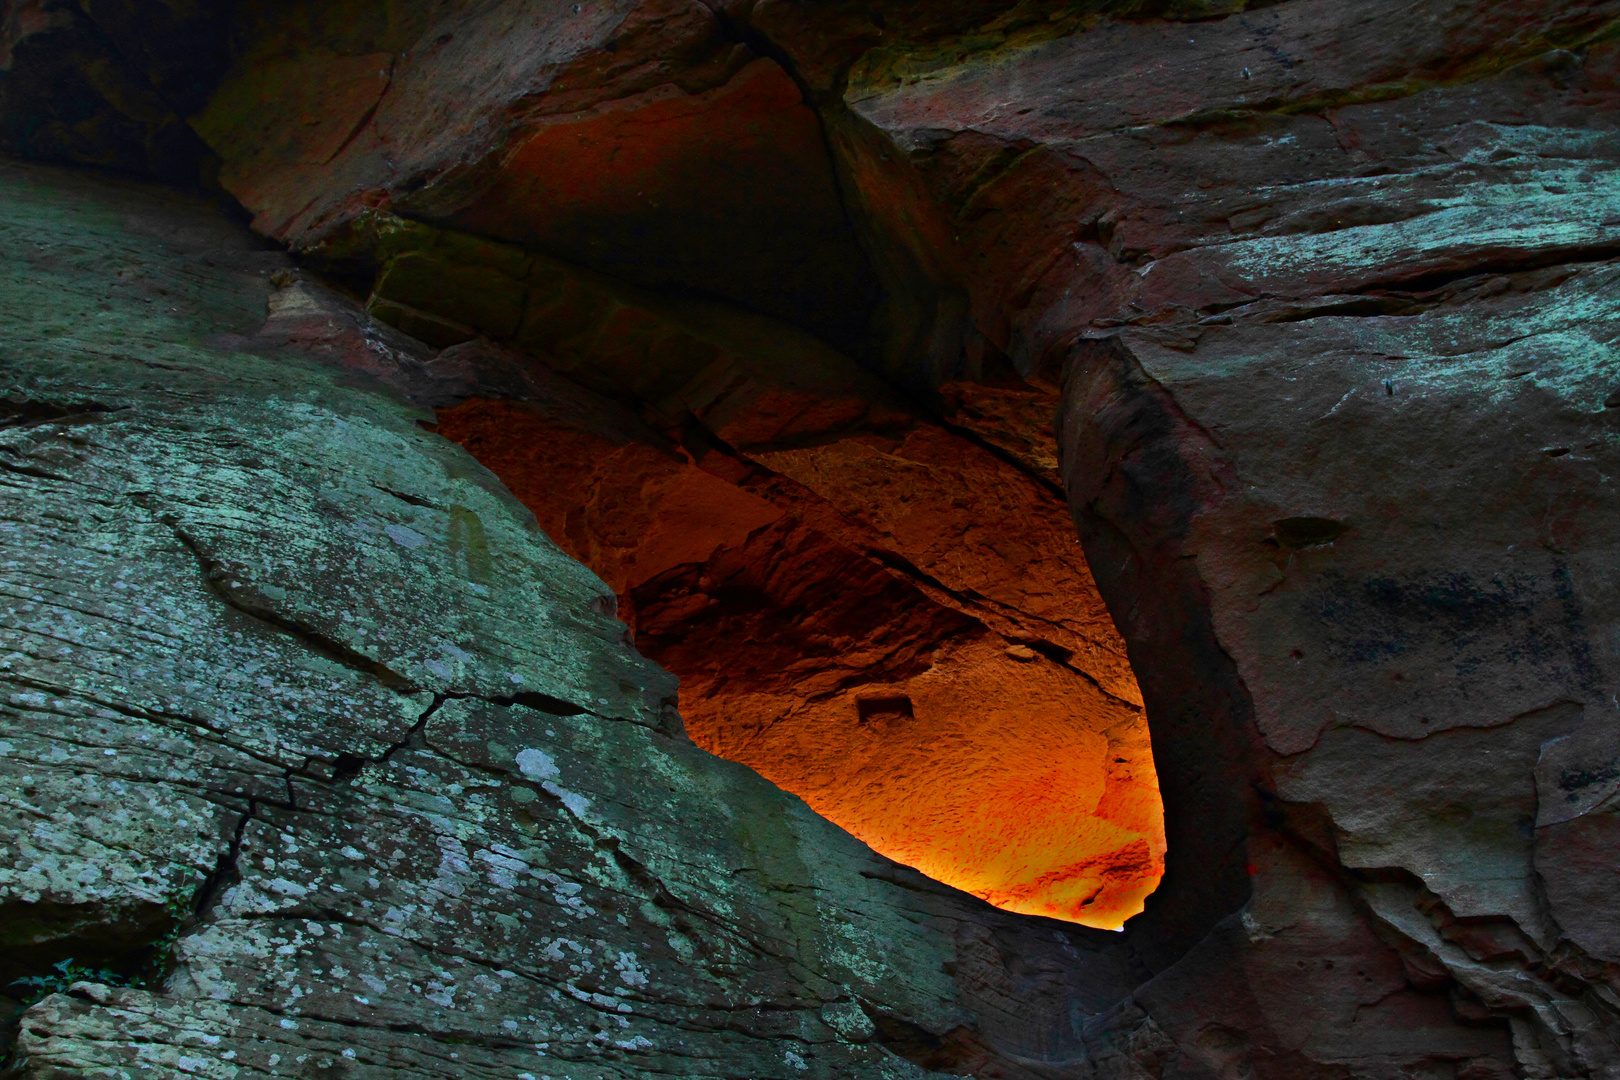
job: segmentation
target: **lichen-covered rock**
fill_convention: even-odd
[[[915,1060],[1004,1062],[1051,1044],[1080,1046],[1067,1003],[1084,989],[1115,997],[1139,975],[1114,935],[1010,916],[884,860],[754,774],[693,747],[672,708],[674,680],[629,648],[608,587],[549,541],[531,516],[459,447],[421,428],[427,416],[354,367],[428,363],[352,307],[344,327],[319,316],[341,302],[288,285],[286,261],[200,204],[125,184],[8,163],[0,173],[5,427],[0,432],[5,567],[0,918],[8,994],[44,997],[20,1019],[12,1076],[147,1075],[917,1076]],[[1050,994],[1019,989],[1032,961]]]
[[[1615,511],[1602,476],[1613,451],[1611,393],[1615,266],[1603,259],[1514,275],[1486,275],[1434,294],[1412,315],[1370,318],[1324,313],[1306,321],[1270,322],[1239,310],[1190,349],[1168,349],[1152,330],[1093,347],[1075,369],[1066,424],[1083,521],[1148,594],[1173,595],[1178,575],[1208,592],[1209,631],[1225,655],[1194,662],[1160,606],[1123,629],[1167,679],[1144,695],[1186,693],[1168,661],[1209,681],[1224,661],[1252,709],[1254,742],[1228,758],[1232,768],[1265,769],[1286,836],[1346,868],[1380,932],[1393,932],[1476,1001],[1513,1018],[1520,1062],[1560,1070],[1529,1075],[1609,1075],[1616,1031],[1609,1005],[1615,958],[1605,950],[1615,896],[1598,896],[1619,855],[1606,828],[1614,656],[1608,542],[1595,527]],[[1134,517],[1142,485],[1184,494],[1156,513]],[[1106,484],[1095,481],[1105,461],[1123,462]],[[1247,389],[1258,383],[1277,389],[1261,398]],[[1259,897],[1277,885],[1257,879]]]
[[[1116,286],[1104,291],[1115,326],[1093,324],[1070,354],[1063,435],[1070,495],[1106,596],[1134,599],[1121,620],[1153,717],[1196,694],[1230,734],[1226,748],[1206,747],[1196,788],[1161,755],[1167,810],[1212,801],[1211,773],[1244,778],[1262,793],[1243,829],[1254,890],[1228,956],[1215,960],[1202,945],[1159,977],[1252,988],[1255,1011],[1233,1020],[1137,999],[1179,1045],[1196,1045],[1215,1024],[1244,1035],[1230,1052],[1246,1060],[1288,1048],[1323,1070],[1366,1055],[1480,1056],[1530,1076],[1611,1076],[1620,1065],[1615,956],[1604,951],[1616,898],[1598,894],[1619,857],[1604,804],[1616,682],[1612,545],[1616,304],[1611,222],[1616,153],[1597,107],[1614,96],[1612,42],[1525,59],[1500,39],[1479,60],[1450,38],[1443,58],[1422,61],[1455,71],[1377,102],[1347,100],[1321,118],[1256,110],[1244,123],[1197,121],[1186,151],[1166,146],[1164,166],[1130,165],[1132,209],[1113,199]],[[1351,45],[1357,32],[1299,4],[1197,30],[1197,48],[1234,49],[1260,26],[1295,61],[1291,79],[1329,78],[1312,56],[1367,63]],[[1336,1016],[1336,998],[1362,987],[1373,1010],[1378,953],[1399,951],[1408,995],[1449,991],[1449,1013],[1412,1001],[1397,1011],[1419,1030],[1359,1028]],[[1264,168],[1275,177],[1259,201],[1215,178],[1172,218],[1150,224],[1149,195],[1218,150],[1235,174]],[[1298,970],[1265,958],[1348,902],[1364,908],[1363,943],[1326,970],[1297,944]],[[1567,5],[1520,14],[1527,41],[1590,32],[1597,9]],[[1301,894],[1299,863],[1255,854],[1276,844],[1328,862],[1339,875],[1339,899]],[[1335,44],[1293,54],[1284,35],[1329,32]],[[1175,722],[1154,724],[1155,747],[1185,746]],[[1486,1044],[1490,1025],[1512,1032],[1513,1052]],[[1178,826],[1171,825],[1167,890],[1175,879]],[[1128,136],[1099,135],[1094,161]],[[1417,32],[1400,36],[1400,49],[1430,48]],[[1313,1025],[1340,1027],[1335,1041],[1303,1031]],[[1279,1074],[1310,1075],[1299,1061]]]

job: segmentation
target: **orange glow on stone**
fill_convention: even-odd
[[[576,414],[559,420],[528,404],[470,401],[439,413],[441,433],[463,444],[527,505],[558,544],[595,570],[621,597],[621,616],[634,628],[641,651],[681,677],[680,709],[695,744],[750,767],[887,856],[1005,909],[1113,929],[1138,912],[1164,872],[1162,811],[1147,729],[1126,669],[1107,671],[1112,694],[1084,674],[940,604],[829,533],[831,508],[821,503],[817,527],[795,512],[629,434],[623,417],[591,427]],[[1024,588],[1093,589],[1069,533],[1062,553],[1048,552],[1043,525],[1024,517],[1003,543],[1034,573],[1061,556],[1070,568]],[[1014,585],[962,564],[964,547],[943,542],[950,525],[942,519],[896,524],[960,563],[933,576],[976,573],[975,585],[992,593]],[[805,478],[836,494],[832,473],[852,451],[833,449]],[[859,497],[871,512],[901,517],[880,486],[864,482]],[[1094,594],[1074,599],[1074,610],[1100,609]],[[962,499],[918,499],[914,502],[948,508]],[[872,451],[854,457],[869,478]]]
[[[1083,688],[1073,673],[1045,659],[1017,660],[995,639],[979,639],[936,658],[926,670],[874,697],[869,689],[798,706],[753,728],[748,697],[710,698],[683,689],[681,704],[693,740],[718,755],[743,762],[889,857],[1004,908],[1113,930],[1138,911],[1163,874],[1162,812],[1149,747],[1138,716]],[[758,699],[762,714],[779,712],[779,697]]]

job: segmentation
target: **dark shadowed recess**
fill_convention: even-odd
[[[112,0],[83,4],[39,2],[6,4],[0,28],[0,149],[17,156],[101,167],[191,187],[210,183],[218,161],[183,118],[202,107],[231,61],[227,19],[219,8],[146,5]]]
[[[1112,368],[1090,352],[1109,351],[1100,345],[1080,350],[1070,374],[1071,413],[1087,410],[1102,431],[1125,433],[1148,449],[1120,470],[1110,472],[1102,492],[1091,470],[1101,462],[1069,459],[1065,464],[1072,506],[1089,561],[1116,568],[1116,573],[1099,575],[1098,585],[1127,643],[1144,696],[1165,809],[1167,848],[1165,877],[1142,915],[1127,928],[1139,956],[1155,971],[1168,967],[1250,897],[1245,841],[1269,817],[1255,766],[1258,737],[1248,693],[1208,620],[1203,587],[1182,559],[1164,558],[1150,537],[1183,536],[1197,505],[1195,476],[1188,463],[1167,449],[1175,427],[1187,423],[1150,379],[1137,380],[1130,388],[1144,393],[1127,397],[1106,376]],[[1059,417],[1060,441],[1077,425],[1078,414]],[[1128,535],[1116,522],[1138,522],[1137,535]]]
[[[397,207],[412,216],[504,240],[671,294],[717,297],[798,325],[850,353],[871,354],[877,349],[872,320],[880,289],[847,217],[821,128],[799,87],[774,61],[756,56],[729,20],[714,20],[711,33],[684,44],[688,100],[544,125],[514,142],[507,166],[493,180],[477,167],[416,196],[409,181],[397,192]],[[273,121],[204,113],[233,66],[315,52],[351,57],[404,55],[442,15],[458,6],[445,0],[400,4],[222,0],[212,3],[138,3],[131,0],[15,0],[0,23],[0,150],[22,157],[95,166],[218,191],[221,160],[196,130],[225,123],[236,150],[272,136]],[[624,56],[643,46],[634,30],[612,50]],[[301,77],[277,73],[255,91],[274,101],[274,79]]]

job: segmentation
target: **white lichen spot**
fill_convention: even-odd
[[[551,756],[537,749],[529,748],[520,751],[516,756],[516,762],[522,775],[531,780],[538,782],[548,781],[560,776],[560,771]]]
[[[384,531],[389,538],[397,544],[408,549],[414,550],[424,545],[427,539],[424,535],[408,527],[391,523],[384,526]]]
[[[560,800],[568,811],[577,818],[583,818],[590,805],[589,800],[583,796],[564,788],[550,781],[541,783],[541,788]]]
[[[614,968],[619,972],[620,980],[626,987],[636,987],[648,985],[648,979],[644,970],[640,967],[636,955],[632,952],[620,952]]]

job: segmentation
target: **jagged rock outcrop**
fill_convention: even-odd
[[[488,451],[530,390],[480,352],[479,333],[555,357],[563,337],[526,345],[522,307],[496,289],[564,259],[650,287],[696,290],[781,318],[842,348],[996,459],[1066,488],[1090,568],[1124,639],[1146,707],[1169,839],[1163,884],[1111,950],[1012,945],[1021,920],[956,929],[955,981],[977,1024],[883,1003],[905,1022],[876,1022],[877,1038],[929,1067],[979,1075],[1122,1077],[1590,1078],[1620,1076],[1620,956],[1616,956],[1614,423],[1620,412],[1615,344],[1617,4],[1600,0],[1383,2],[831,3],[404,4],[387,20],[368,5],[189,7],[133,30],[118,5],[8,4],[0,53],[8,149],[159,174],[215,174],[269,237],[289,243],[397,326],[447,349],[436,356],[356,317],[347,336],[294,298],[271,337],[380,374],[457,382],[459,434]],[[521,273],[499,244],[472,258],[456,289],[364,236],[379,211],[523,247]],[[118,1017],[190,1007],[89,989],[35,1007],[29,1037],[80,1054]],[[628,542],[603,565],[625,573],[628,615],[683,629],[679,600],[710,594],[673,562],[638,580]],[[640,320],[615,324],[631,347],[611,378],[703,370],[689,340]],[[791,477],[829,506],[867,452],[910,464],[890,441],[813,439],[835,449]],[[685,398],[666,414],[630,416],[617,445],[686,444]],[[748,522],[785,511],[736,468],[718,475],[693,462]],[[712,424],[771,431],[800,414],[757,394]],[[712,148],[745,130],[743,161],[771,161],[769,184],[738,183]],[[235,40],[241,64],[183,63],[186,41]],[[578,169],[634,142],[647,150],[621,178]],[[724,193],[725,214],[690,203],[693,186]],[[379,784],[412,742],[355,778]],[[832,507],[868,544],[879,523]],[[781,229],[783,251],[760,251],[759,222]],[[553,293],[547,327],[574,308],[567,290]],[[637,407],[660,401],[651,385],[630,388]],[[972,967],[989,941],[1005,966]],[[743,438],[711,463],[751,458]],[[483,298],[484,314],[438,303]],[[851,411],[848,428],[889,423]],[[826,144],[804,135],[812,108]]]

